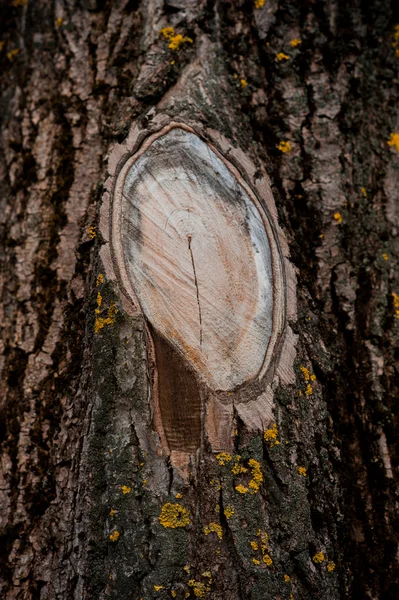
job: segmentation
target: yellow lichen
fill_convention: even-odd
[[[282,52],[279,52],[276,56],[276,58],[278,61],[289,60],[289,56],[286,54]]]
[[[313,390],[312,386],[308,383],[305,391],[305,395],[308,396],[312,395],[313,391]]]
[[[259,547],[258,542],[254,541],[251,541],[250,544],[253,550],[256,551],[260,548]]]
[[[96,317],[94,326],[94,330],[96,334],[107,325],[114,325],[115,321],[115,316],[118,311],[117,310],[113,301],[108,309],[108,317]],[[100,309],[96,309],[96,312],[98,315],[97,311]],[[98,302],[98,296],[97,298],[97,304]]]
[[[396,133],[390,133],[390,138],[387,142],[388,146],[393,147],[399,152],[399,133],[394,132]]]
[[[329,572],[333,572],[335,570],[336,566],[336,564],[332,561],[327,564],[327,571]]]
[[[29,0],[13,0],[12,5],[15,7],[23,6],[28,3],[26,2]]]
[[[111,534],[110,533],[109,538],[112,542],[116,542],[118,539],[120,535],[120,533],[116,530]]]
[[[251,481],[249,483],[249,487],[252,494],[258,492],[261,485],[263,481],[263,477],[260,464],[256,459],[250,459],[248,464],[251,467],[252,477]]]
[[[193,43],[192,39],[181,34],[175,34],[175,31],[173,27],[165,27],[159,31],[159,34],[169,41],[169,46],[168,44],[169,49],[175,51],[179,50],[182,45],[188,43]]]
[[[90,239],[94,239],[95,238],[97,234],[96,233],[96,227],[92,226],[89,226],[87,230],[88,236],[89,234]]]
[[[252,562],[256,565],[260,565],[260,561],[258,559],[254,558],[252,558]]]
[[[291,579],[289,575],[285,574],[284,577],[284,579],[285,583],[289,583]]]
[[[301,466],[297,468],[298,473],[302,476],[305,477],[307,476],[307,469],[305,467]]]
[[[361,192],[364,198],[368,197],[367,196],[367,191],[365,187],[361,187]]]
[[[207,536],[211,533],[216,533],[219,539],[222,540],[223,535],[223,531],[221,526],[219,524],[215,523],[212,522],[205,526],[203,530],[205,535]]]
[[[190,572],[191,566],[188,564],[184,566],[183,569],[185,572],[189,574]]]
[[[249,492],[249,489],[241,484],[235,486],[236,491],[242,494],[245,494]]]
[[[386,261],[390,260],[389,259],[389,257],[387,253],[383,253],[382,256],[382,258]]]
[[[155,585],[153,586],[155,591],[158,592],[163,589],[164,589],[164,586],[160,585]]]
[[[218,461],[219,465],[224,466],[227,462],[231,462],[232,458],[232,457],[230,454],[223,452],[216,454],[216,460]]]
[[[60,17],[59,16],[56,20],[56,27],[59,29],[61,26],[63,22],[63,19]]]
[[[208,578],[210,581],[211,583],[213,579],[212,576],[212,575],[210,571],[206,571],[202,573],[201,576],[204,577]]]
[[[117,510],[116,510],[112,508],[111,507],[109,514],[110,517],[114,517],[117,513]]]
[[[1,40],[0,43],[0,52],[2,51],[5,45],[5,41]]]
[[[244,78],[240,80],[241,87],[244,88],[248,85],[248,81],[247,83],[246,78],[245,80]]]
[[[337,211],[338,212],[335,212],[333,216],[334,216],[334,219],[338,222],[336,223],[341,224],[343,220],[341,213]]]
[[[323,562],[325,559],[323,552],[320,552],[315,555],[314,555],[312,559],[315,564],[319,564]]]
[[[392,295],[395,312],[395,316],[399,319],[399,295],[393,292]]]
[[[199,598],[203,598],[210,592],[211,588],[209,584],[207,584],[200,582],[199,582],[192,579],[188,581],[188,585],[193,588],[193,592],[195,596]]]
[[[287,153],[291,151],[292,149],[292,147],[289,141],[281,141],[277,147],[282,153]]]
[[[231,470],[231,471],[234,475],[238,475],[242,473],[245,473],[249,470],[247,469],[237,462],[233,467]]]
[[[305,382],[312,381],[316,380],[316,376],[309,371],[305,366],[301,365],[300,368],[300,369],[303,374]]]
[[[290,45],[293,47],[296,47],[302,43],[302,40],[298,38],[295,38],[290,41]]]
[[[269,554],[265,554],[264,556],[263,554],[263,562],[268,566],[270,566],[273,562]]]
[[[7,58],[11,61],[13,60],[15,56],[17,56],[20,50],[16,48],[12,50],[7,53]]]
[[[124,484],[121,488],[122,493],[125,495],[125,494],[129,494],[131,492],[131,488],[125,485]]]
[[[267,429],[264,434],[264,438],[266,442],[269,446],[271,448],[275,446],[280,444],[280,441],[277,439],[278,435],[278,429],[276,423],[274,423],[271,428]]]
[[[182,494],[181,493],[177,493],[176,495],[176,499],[181,499],[182,498]]]
[[[254,5],[255,9],[259,9],[263,7],[265,5],[266,1],[267,0],[254,0]]]
[[[227,520],[228,520],[233,517],[235,513],[235,509],[231,506],[227,506],[224,510],[224,514]]]
[[[97,278],[96,283],[96,287],[97,287],[104,282],[104,275],[101,273],[100,273]]]
[[[159,517],[159,521],[161,525],[165,528],[174,528],[185,527],[190,524],[190,514],[188,509],[177,503],[166,503],[162,508]]]
[[[174,590],[171,590],[171,596],[174,598],[176,598],[177,594],[176,593]]]

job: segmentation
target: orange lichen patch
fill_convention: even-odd
[[[334,216],[334,219],[338,222],[336,223],[341,224],[343,220],[341,213],[337,211],[338,212],[335,212],[333,216]]]
[[[301,365],[300,368],[300,369],[303,374],[305,382],[309,381],[313,381],[316,380],[316,376],[309,371],[305,366]]]
[[[177,493],[175,497],[177,498],[175,499],[181,499],[182,498],[182,494],[181,493]]]
[[[5,41],[1,40],[0,43],[0,52],[2,51],[5,45]]]
[[[395,312],[395,316],[399,319],[399,295],[393,292],[392,295]]]
[[[313,390],[312,386],[308,383],[305,391],[305,395],[308,396],[312,395],[313,391]]]
[[[190,572],[191,567],[188,563],[188,565],[185,565],[183,568],[184,571],[189,574]]]
[[[367,196],[367,191],[365,187],[361,187],[361,192],[364,198],[368,197]]]
[[[13,0],[12,4],[14,7],[18,7],[26,5],[28,0]]]
[[[112,508],[111,507],[109,514],[110,517],[114,517],[117,513],[117,510],[116,510]]]
[[[315,564],[319,564],[323,562],[325,559],[323,552],[320,552],[315,555],[314,555],[312,559]]]
[[[276,59],[280,62],[284,60],[289,60],[289,56],[286,54],[282,52],[280,52],[276,55]]]
[[[174,528],[172,529],[189,526],[190,522],[190,515],[189,510],[184,507],[178,503],[166,503],[162,508],[159,517],[159,521],[161,525],[165,528]]]
[[[219,524],[215,523],[210,523],[204,527],[203,531],[206,536],[210,534],[211,533],[216,533],[219,539],[222,540],[223,536],[223,533],[222,528]]]
[[[302,43],[302,40],[298,38],[295,38],[290,41],[290,45],[293,47],[296,47]]]
[[[57,28],[58,30],[61,26],[63,22],[63,21],[62,17],[58,17],[55,22]]]
[[[224,514],[227,520],[228,520],[233,517],[235,513],[235,509],[232,507],[231,506],[227,506],[224,510]]]
[[[254,540],[250,541],[250,544],[252,549],[254,552],[258,552],[260,550],[260,558],[261,558],[261,560],[257,559],[256,558],[251,560],[253,560],[254,564],[260,564],[261,561],[262,560],[267,566],[270,566],[273,563],[273,561],[269,553],[269,549],[268,549],[268,534],[265,532],[261,530],[258,530],[257,537],[259,538],[259,541]]]
[[[109,538],[112,542],[116,542],[120,536],[120,533],[116,530],[111,534],[110,533]]]
[[[220,481],[216,480],[211,480],[210,483],[211,486],[217,488],[215,489],[220,490],[222,487]]]
[[[175,598],[177,597],[177,593],[173,590],[171,590],[171,592],[170,592],[172,597]]]
[[[169,45],[168,46],[170,50],[176,51],[180,49],[183,44],[189,43],[193,43],[192,39],[181,34],[175,34],[175,31],[173,27],[165,27],[159,31],[159,34],[169,41]]]
[[[234,475],[238,475],[243,473],[247,473],[248,471],[249,470],[240,464],[241,458],[241,456],[238,456],[238,455],[234,457],[235,462],[236,461],[234,466],[232,467],[231,471]]]
[[[248,463],[251,468],[252,475],[252,479],[249,483],[249,487],[252,494],[258,492],[263,481],[263,477],[260,464],[256,459],[250,459]]]
[[[305,477],[307,476],[307,469],[305,467],[301,466],[297,468],[298,473],[302,476]]]
[[[286,574],[284,576],[284,581],[285,583],[289,583],[291,580],[290,576]]]
[[[97,278],[96,283],[96,287],[97,287],[104,282],[104,275],[101,273],[100,273]]]
[[[125,495],[130,493],[131,492],[131,488],[125,485],[124,484],[121,488],[122,493]]]
[[[244,88],[248,85],[248,81],[247,83],[246,78],[245,80],[244,78],[240,80],[241,87]]]
[[[192,587],[193,592],[196,597],[200,598],[204,598],[211,590],[211,588],[209,584],[207,584],[190,579],[188,583],[189,586]]]
[[[287,153],[291,151],[292,149],[292,147],[289,141],[281,141],[277,147],[282,153]]]
[[[399,133],[398,133],[395,132],[390,134],[390,138],[387,142],[388,146],[393,147],[399,152]]]
[[[155,585],[153,586],[155,591],[158,592],[162,590],[163,588],[164,590],[164,586],[160,585]]]
[[[255,9],[259,9],[263,7],[265,5],[266,1],[267,0],[254,0],[254,5]]]
[[[97,234],[96,231],[96,227],[92,226],[89,226],[87,230],[88,236],[89,234],[90,239],[94,239],[95,238]]]
[[[231,456],[230,454],[223,452],[216,454],[216,460],[218,461],[219,465],[224,466],[227,462],[231,462],[232,458],[232,454]]]
[[[107,317],[96,317],[94,328],[96,334],[107,325],[114,325],[115,321],[115,316],[118,311],[117,310],[113,301],[108,309],[108,313]],[[99,309],[96,309],[96,313],[98,314]],[[98,303],[98,296],[97,298],[97,305]]]
[[[12,50],[7,53],[7,57],[11,62],[14,58],[14,57],[18,55],[20,50],[17,48]]]
[[[331,561],[332,562],[328,562],[327,566],[327,570],[328,572],[332,572],[336,569],[336,565],[335,563]]]
[[[387,253],[383,253],[382,256],[382,258],[386,261],[390,260],[389,259],[389,257]]]
[[[271,428],[267,429],[264,434],[264,438],[266,442],[269,446],[271,448],[275,446],[280,444],[280,441],[277,439],[278,435],[278,429],[276,423],[274,423]]]

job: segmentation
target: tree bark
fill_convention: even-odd
[[[118,0],[58,0],[2,2],[0,23],[1,113],[0,148],[0,253],[1,367],[0,410],[0,596],[6,600],[54,600],[203,598],[236,600],[369,598],[385,600],[398,598],[395,490],[399,320],[398,225],[399,126],[397,109],[399,14],[394,2],[259,0]],[[298,311],[286,314],[290,341],[279,349],[272,374],[263,431],[234,410],[235,435],[232,452],[217,455],[207,443],[192,455],[185,475],[162,447],[153,414],[153,364],[148,349],[148,327],[141,313],[133,313],[107,254],[107,203],[118,157],[134,150],[167,120],[176,120],[223,141],[226,160],[240,154],[243,179],[255,164],[251,187],[267,172],[277,212],[275,226],[281,228],[287,269],[297,275],[287,292]],[[236,487],[248,485],[248,476],[259,483],[256,493],[240,493]],[[293,379],[278,372],[278,361],[289,363]],[[136,147],[128,146],[135,130]]]

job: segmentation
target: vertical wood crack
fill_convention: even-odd
[[[197,278],[194,258],[191,246],[192,237],[193,236],[189,235],[187,236],[188,242],[188,247],[190,252],[192,265],[193,268],[194,280],[196,288],[196,292],[198,307],[199,314],[200,334],[200,346],[202,349],[202,317],[200,301],[199,295],[199,291]]]

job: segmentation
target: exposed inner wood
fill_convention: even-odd
[[[123,183],[121,235],[127,273],[144,313],[151,324],[192,366],[199,377],[213,390],[231,390],[256,376],[261,369],[272,330],[273,316],[273,282],[269,243],[260,213],[246,192],[219,157],[197,136],[178,127],[157,139],[133,163],[126,172]]]
[[[193,372],[173,345],[157,333],[154,329],[150,328],[151,333],[155,348],[158,374],[158,399],[160,414],[169,449],[173,451],[184,451],[190,453],[194,453],[201,444],[201,400],[198,382]]]

